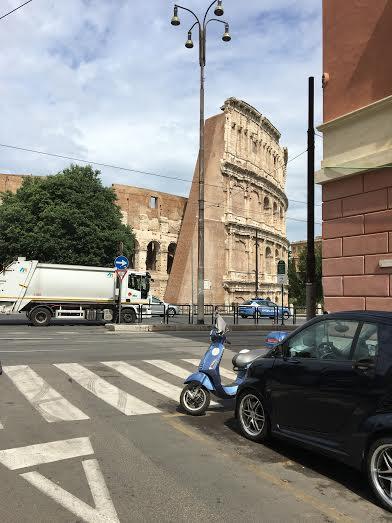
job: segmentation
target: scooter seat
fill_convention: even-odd
[[[253,349],[255,350],[250,350],[246,352],[241,352],[235,355],[232,360],[233,367],[239,369],[243,369],[247,366],[253,361],[259,357],[267,353],[267,351],[263,349]]]

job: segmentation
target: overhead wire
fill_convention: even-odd
[[[5,14],[0,16],[0,20],[1,20],[18,10],[25,6],[27,4],[33,1],[31,0],[29,0],[24,3],[20,5],[14,9]]]
[[[89,164],[112,169],[139,174],[176,181],[181,181],[192,184],[197,184],[198,180],[195,181],[179,177],[171,176],[148,171],[144,171],[137,169],[111,164],[88,160],[72,156],[61,154],[42,151],[30,148],[22,147],[14,145],[0,143],[0,147],[47,156],[62,159]],[[307,149],[293,157],[288,159],[287,165],[307,152]],[[282,165],[269,172],[268,170],[262,169],[265,174],[273,176],[273,175]],[[306,205],[306,201],[288,199],[288,201]],[[221,188],[221,185],[209,183],[203,184],[206,186]]]

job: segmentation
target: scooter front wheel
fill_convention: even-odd
[[[181,393],[180,400],[181,407],[189,414],[195,416],[200,416],[204,414],[208,408],[210,403],[210,392],[198,382],[191,382],[186,384]]]

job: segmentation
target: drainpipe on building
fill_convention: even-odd
[[[314,193],[315,149],[314,109],[314,77],[309,77],[308,81],[309,85],[308,116],[308,145],[307,154],[308,158],[307,181],[307,259],[306,282],[306,312],[307,320],[312,319],[316,314],[315,277],[315,260],[314,237]]]

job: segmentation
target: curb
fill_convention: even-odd
[[[105,327],[109,332],[156,332],[179,331],[192,331],[196,332],[201,331],[210,331],[212,326],[206,325],[167,325],[135,324],[131,325],[125,324],[106,324]],[[281,330],[290,332],[295,330],[300,326],[296,325],[273,325],[269,326],[261,325],[234,325],[229,326],[230,332],[247,331],[258,331],[267,333],[273,330]]]

